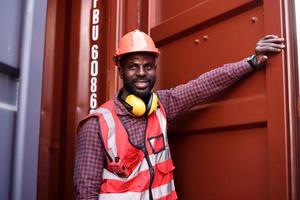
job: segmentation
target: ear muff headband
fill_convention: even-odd
[[[153,92],[149,100],[147,107],[147,114],[150,115],[158,108],[158,98],[156,94],[154,93]]]
[[[131,109],[129,111],[135,116],[139,117],[147,113],[147,115],[149,115],[151,114],[157,109],[158,105],[158,98],[156,94],[154,93],[151,94],[147,107],[145,104],[143,100],[136,96],[132,94],[127,96],[125,100],[126,104],[130,105]]]

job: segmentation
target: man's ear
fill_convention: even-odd
[[[124,76],[124,74],[119,64],[118,69],[119,75],[122,80]]]

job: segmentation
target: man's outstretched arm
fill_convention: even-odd
[[[265,66],[267,64],[268,56],[274,54],[281,52],[281,50],[285,48],[284,39],[278,37],[274,35],[266,35],[258,41],[255,50],[255,56],[248,60],[246,59],[235,63],[227,64],[205,73],[201,75],[196,79],[188,82],[188,83],[178,86],[169,90],[162,90],[158,91],[158,95],[166,110],[169,122],[175,118],[180,114],[199,104],[200,104],[223,91],[231,86],[236,83],[250,73]]]

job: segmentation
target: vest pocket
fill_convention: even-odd
[[[173,180],[173,172],[175,168],[173,164],[172,160],[167,160],[167,161],[160,163],[157,164],[157,170],[156,179],[159,185],[164,185],[168,183]]]
[[[157,166],[158,171],[164,174],[167,174],[173,172],[174,168],[175,170],[175,165],[174,167],[173,163],[171,159],[164,162],[160,163],[158,163]]]
[[[124,160],[124,164],[127,168],[131,168],[133,169],[139,164],[140,160],[144,159],[143,158],[143,153],[136,149],[127,149],[127,152],[123,160]]]
[[[160,135],[149,138],[148,137],[148,141],[152,150],[153,154],[156,154],[164,150],[165,148],[165,143],[163,134],[160,134]]]

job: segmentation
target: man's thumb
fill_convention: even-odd
[[[260,56],[257,61],[257,64],[260,65],[265,65],[268,59],[268,56],[264,55],[265,56]]]

